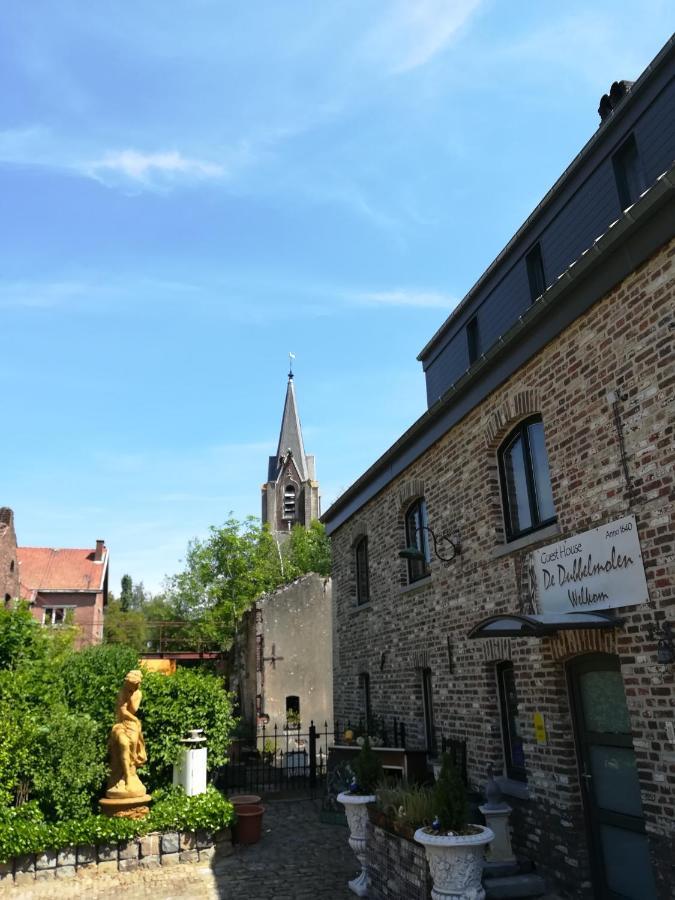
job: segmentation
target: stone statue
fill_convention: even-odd
[[[110,773],[105,798],[99,801],[103,811],[110,815],[138,818],[146,815],[149,810],[144,804],[151,800],[137,773],[137,768],[143,765],[147,760],[141,722],[137,716],[142,697],[140,689],[143,674],[138,669],[128,672],[116,702],[116,721],[111,730],[108,742]]]

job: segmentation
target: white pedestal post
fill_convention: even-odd
[[[188,796],[192,796],[207,792],[207,749],[204,745],[203,729],[197,729],[190,732],[190,737],[180,740],[184,747],[179,761],[173,768],[173,786],[181,785]]]
[[[516,862],[511,843],[509,827],[509,819],[512,809],[507,803],[496,807],[490,807],[489,805],[479,806],[480,811],[485,818],[486,824],[494,833],[494,839],[490,846],[488,856],[488,865],[508,865]]]

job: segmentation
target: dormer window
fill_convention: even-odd
[[[546,289],[543,261],[540,244],[536,243],[526,256],[526,263],[531,302],[533,302],[543,295]]]
[[[634,203],[645,189],[645,184],[635,136],[631,135],[614,155],[612,160],[621,209],[624,210]]]
[[[284,510],[283,515],[284,519],[294,519],[296,512],[296,490],[294,485],[290,484],[285,487],[284,494]]]

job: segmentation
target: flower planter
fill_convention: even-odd
[[[261,802],[261,798],[259,795],[249,794],[241,794],[228,797],[228,800],[234,805],[235,809],[243,805],[259,805]]]
[[[264,809],[261,805],[253,804],[248,805],[244,804],[235,807],[237,816],[237,821],[233,829],[233,839],[235,843],[250,845],[258,842],[261,836],[263,815]]]
[[[494,833],[488,828],[476,825],[477,833],[470,835],[443,835],[434,833],[421,828],[415,832],[414,839],[424,846],[434,886],[432,893],[432,900],[484,900],[485,894],[481,881],[486,847],[494,838]]]
[[[366,897],[368,884],[366,865],[366,830],[368,819],[368,812],[367,805],[377,800],[374,795],[360,795],[343,792],[337,795],[337,801],[344,805],[350,833],[349,844],[354,852],[361,866],[361,872],[357,877],[348,882],[348,886],[358,897]]]

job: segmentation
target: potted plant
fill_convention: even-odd
[[[300,714],[297,710],[289,709],[286,713],[286,730],[292,730],[299,731],[301,726],[301,719]]]
[[[368,819],[367,805],[375,801],[375,788],[382,775],[382,764],[372,749],[367,737],[354,761],[353,766],[354,774],[349,789],[339,794],[336,800],[344,805],[350,833],[349,843],[361,866],[361,872],[357,877],[348,882],[349,888],[360,897],[367,897],[367,874],[365,864],[366,838],[366,826]]]
[[[486,846],[495,836],[489,828],[468,823],[468,809],[465,789],[458,771],[454,766],[448,753],[442,755],[441,772],[433,790],[435,818],[431,826],[418,828],[413,838],[424,846],[434,886],[432,893],[433,900],[484,900],[485,894],[481,881]]]

